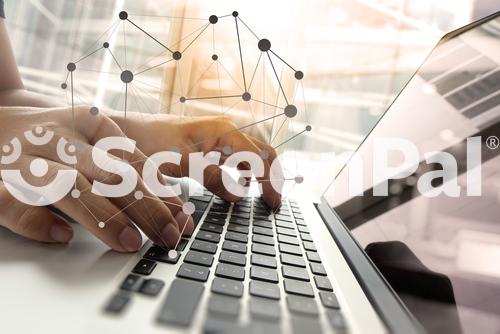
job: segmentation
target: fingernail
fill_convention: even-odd
[[[194,222],[192,216],[186,214],[182,211],[180,211],[176,214],[175,218],[179,226],[180,230],[184,229],[183,234],[186,235],[191,235],[194,230]],[[186,224],[185,228],[184,224]]]
[[[71,239],[73,235],[71,228],[63,225],[58,224],[54,224],[51,228],[50,231],[50,235],[53,240],[57,242],[65,243],[71,240]]]
[[[162,232],[162,235],[164,239],[168,246],[173,247],[178,241],[180,237],[180,234],[178,228],[172,223],[168,223],[165,227]]]
[[[134,229],[130,227],[126,227],[121,233],[119,237],[119,240],[121,244],[124,249],[130,252],[134,252],[138,250],[140,248],[142,241],[142,239],[139,233]]]

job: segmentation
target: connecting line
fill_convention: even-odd
[[[198,100],[211,99],[228,98],[234,98],[238,97],[240,98],[243,96],[241,95],[228,95],[224,96],[219,96],[201,97],[185,98],[186,102],[188,100]]]
[[[274,148],[275,149],[283,145],[292,140],[303,133],[307,131],[308,130],[304,130],[300,132],[286,140],[278,145],[272,148]]]
[[[275,51],[269,50],[270,52],[280,60],[292,70],[292,71],[297,72],[294,68],[283,59],[274,52]]]
[[[208,27],[211,24],[209,23],[207,24],[206,24],[196,37],[180,52],[183,53],[195,42]]]
[[[129,19],[127,17],[127,21],[129,22],[138,29],[144,33],[149,37],[155,41],[157,43],[163,47],[171,53],[173,54],[175,52],[162,43],[157,39],[147,32],[140,27]]]
[[[281,113],[276,115],[275,115],[255,122],[239,128],[236,130],[241,130],[252,126],[278,117],[281,116],[285,115],[285,113]]]
[[[74,88],[73,71],[71,71],[70,74],[71,95],[71,101],[72,121],[72,126],[73,138],[76,138],[76,127],[75,123],[76,123],[75,119],[74,100]],[[74,169],[76,170],[76,162],[74,165]],[[75,183],[75,190],[76,188],[76,181]]]
[[[285,123],[286,123],[287,119],[284,119],[283,121],[276,132],[274,138],[273,136],[270,142],[271,143],[277,138],[281,130]]]
[[[125,83],[125,93],[124,110],[124,128],[123,132],[126,137],[127,123],[127,111],[128,93],[128,83]]]
[[[169,60],[163,62],[146,69],[143,70],[134,74],[134,76],[136,76],[145,72],[153,69],[163,65],[172,61],[173,61],[173,59],[169,59]]]
[[[275,105],[259,100],[252,98],[252,101],[254,101],[268,106],[280,109],[284,110],[283,109],[285,108]]]
[[[107,49],[108,51],[111,55],[117,65],[120,69],[122,72],[123,70],[121,66],[117,60],[114,55],[108,47]]]
[[[238,16],[239,17],[237,17],[244,26],[258,39],[256,40],[260,40],[260,39],[248,25]]]
[[[94,54],[104,48],[102,47],[101,47],[97,49],[87,55],[82,57],[76,61],[74,63],[76,64],[80,62]]]
[[[242,72],[244,84],[245,92],[249,91],[247,89],[245,73],[244,68],[242,53],[240,38],[239,32],[238,21],[237,17],[235,17],[235,21],[237,34],[238,43],[240,58]]]
[[[262,51],[259,56],[258,61],[255,67],[250,83],[248,89],[250,92],[251,87],[257,71],[260,61],[262,57]]]
[[[287,105],[289,104],[283,88],[278,76],[275,68],[271,58],[269,54],[270,53],[266,51],[268,57],[272,68],[274,73],[277,80],[282,93],[287,104]]]
[[[111,216],[106,220],[103,222],[106,223],[110,220],[114,218],[116,216],[123,212],[131,206],[137,202],[137,200],[135,200],[133,201],[127,205]]]

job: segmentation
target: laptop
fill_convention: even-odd
[[[4,230],[0,230],[2,332],[163,333],[375,333],[468,332],[495,333],[500,330],[500,271],[498,261],[500,250],[500,181],[498,148],[494,148],[494,139],[500,132],[500,12],[445,35],[357,150],[364,163],[362,196],[350,194],[347,190],[356,159],[349,160],[316,204],[285,198],[279,210],[271,211],[259,197],[247,197],[236,203],[229,203],[207,192],[191,198],[197,209],[193,216],[197,226],[191,238],[181,239],[175,253],[146,241],[138,254],[120,254],[110,251],[76,224],[74,240],[68,246],[39,244],[16,237]],[[458,161],[456,184],[467,185],[466,138],[481,136],[481,161],[472,168],[482,167],[482,196],[466,196],[465,187],[457,198],[444,195],[426,196],[417,190],[418,178],[430,171],[439,171],[439,167],[422,159],[412,174],[387,180],[388,196],[374,196],[372,176],[376,138],[403,138],[416,145],[419,152],[446,152]],[[438,179],[433,183],[436,188],[452,181]],[[395,153],[387,160],[398,161]]]

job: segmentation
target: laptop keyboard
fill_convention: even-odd
[[[322,331],[319,320],[320,314],[325,314],[332,329],[345,331],[346,327],[336,296],[298,205],[291,200],[273,213],[260,198],[245,198],[233,205],[206,192],[203,196],[190,198],[197,208],[193,218],[197,226],[188,249],[189,239],[183,238],[177,246],[177,257],[169,258],[167,249],[154,245],[147,251],[123,282],[118,293],[113,296],[106,307],[106,312],[121,313],[136,293],[158,296],[166,283],[158,279],[147,278],[159,263],[173,265],[181,261],[174,280],[167,291],[156,319],[159,323],[189,327],[192,322],[203,294],[208,292],[207,316],[204,327],[204,332],[230,332],[243,330],[237,320],[242,314],[242,302],[248,302],[246,310],[252,320],[247,326],[257,326],[258,331],[280,331],[280,320],[285,312],[290,312],[291,326],[296,334],[305,329],[312,333]],[[280,299],[285,299],[286,310],[282,310]],[[200,226],[199,221],[209,206],[207,214]],[[206,283],[213,272],[213,278],[210,284]]]

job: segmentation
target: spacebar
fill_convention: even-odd
[[[175,279],[172,283],[166,297],[165,301],[160,310],[158,321],[162,323],[181,326],[189,326],[204,289],[204,285],[202,284],[182,279]]]

